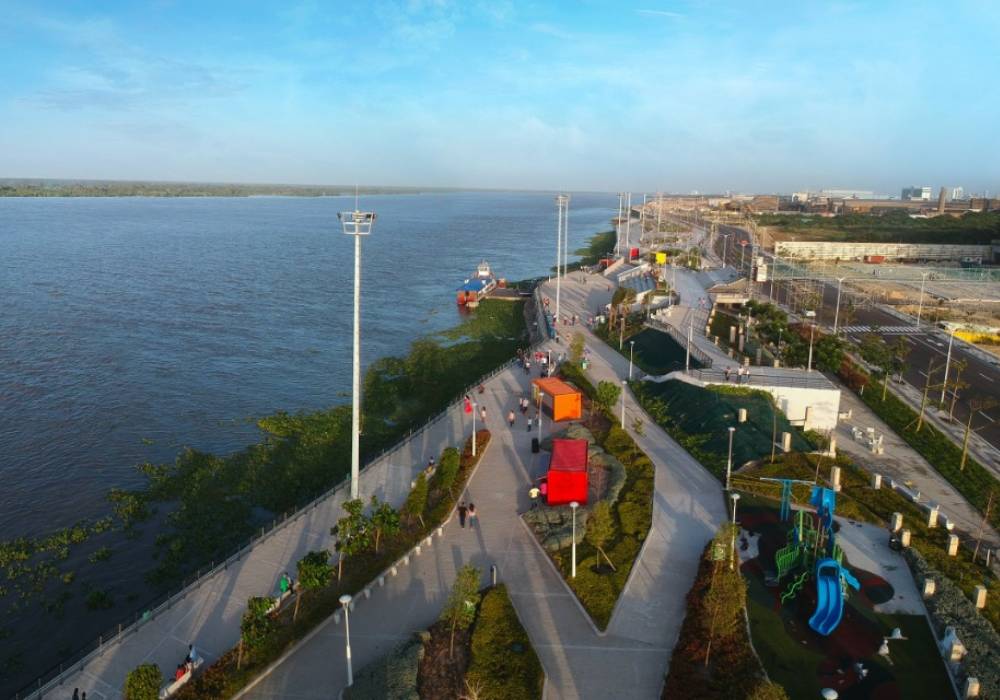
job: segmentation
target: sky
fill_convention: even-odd
[[[285,2],[81,2],[0,0],[0,177],[26,177],[462,187],[668,192],[787,192],[828,188],[866,189],[897,196],[908,185],[963,186],[966,191],[1000,190],[1000,4],[994,0],[841,2],[700,1],[540,2],[452,0]]]

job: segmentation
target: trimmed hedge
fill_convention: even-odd
[[[504,585],[500,584],[486,592],[481,602],[471,641],[471,658],[466,677],[468,686],[478,690],[480,700],[534,699],[542,697],[544,674],[542,667],[526,633],[519,620]]]

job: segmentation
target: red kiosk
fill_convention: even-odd
[[[554,439],[547,478],[547,504],[551,506],[568,504],[576,500],[582,505],[588,502],[588,473],[587,468],[588,444],[586,439]]]

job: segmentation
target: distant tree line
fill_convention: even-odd
[[[249,184],[107,181],[25,180],[9,180],[0,180],[0,197],[126,197],[131,196],[154,197],[235,197],[258,196],[338,196],[354,194],[354,186],[321,186],[266,184]],[[365,187],[359,190],[361,194],[397,194],[431,192],[456,191],[449,188]]]
[[[1000,239],[1000,212],[969,212],[957,217],[947,215],[928,218],[912,218],[904,211],[893,211],[883,214],[850,214],[833,217],[776,215],[764,214],[757,217],[758,224],[782,229],[790,233],[798,231],[809,232],[813,235],[828,233],[829,240],[846,240],[862,242],[919,243],[989,244],[992,239]]]

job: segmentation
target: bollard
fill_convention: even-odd
[[[779,360],[778,359],[774,359],[773,362],[773,367],[775,368],[779,368],[780,366]]]
[[[837,453],[836,450],[836,436],[831,436],[829,440],[828,456],[835,458]]]
[[[497,569],[496,565],[491,565],[490,569],[491,571],[491,577],[492,585],[494,588],[497,584]]]
[[[894,512],[891,517],[890,524],[890,528],[892,532],[898,532],[902,527],[903,522],[903,518],[902,514],[898,512]]]
[[[731,345],[736,342],[736,330],[737,330],[735,326],[730,326],[729,331],[729,344]]]
[[[443,535],[443,526],[439,526],[436,530],[436,533],[439,537]]]
[[[792,437],[790,432],[783,432],[782,435],[781,446],[783,452],[787,453],[791,451],[791,437]]]
[[[393,565],[389,570],[391,576],[395,577],[397,575],[398,571],[397,566]]]
[[[738,342],[738,348],[740,352],[744,352],[745,342],[745,338],[746,337],[741,334],[739,337]]]
[[[738,423],[745,423],[747,420],[747,409],[743,408],[738,408]]]
[[[940,506],[936,505],[929,509],[928,513],[928,517],[927,526],[930,528],[935,528],[937,524],[939,512],[939,507]]]
[[[363,589],[363,594],[366,599],[370,599],[371,595],[371,587],[367,587]]]
[[[432,536],[428,535],[424,540],[424,545],[430,547],[432,543]]]
[[[953,534],[949,535],[948,544],[947,550],[948,556],[956,556],[958,552],[959,544],[959,537]]]
[[[384,587],[385,583],[385,575],[380,575],[377,580],[378,586],[380,587]]]
[[[924,599],[928,599],[932,597],[936,592],[936,583],[934,579],[927,578],[929,579],[924,579],[922,589],[922,596]]]
[[[409,555],[405,555],[400,559],[400,564],[404,565],[404,566],[409,564]]]
[[[876,490],[880,490],[882,483],[882,475],[875,472],[872,476],[872,488]]]
[[[911,531],[908,529],[902,529],[900,536],[900,542],[903,547],[909,547],[911,540]]]
[[[421,545],[416,545],[413,550],[414,556],[418,556],[422,553],[422,549]]]
[[[833,491],[837,492],[841,492],[841,485],[840,481],[841,475],[841,468],[838,466],[832,466],[831,471],[830,480]]]
[[[974,606],[978,609],[982,609],[986,607],[987,594],[987,590],[985,586],[980,584],[975,587],[973,597]]]
[[[975,698],[980,696],[980,684],[977,678],[971,676],[966,679],[966,682],[964,688],[964,698]]]

